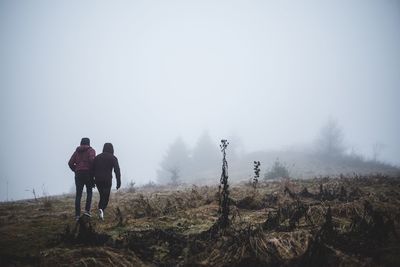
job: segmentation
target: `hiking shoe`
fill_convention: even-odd
[[[92,217],[89,211],[85,211],[84,214],[85,216]]]
[[[104,220],[104,213],[102,209],[99,209],[99,218],[102,220]]]

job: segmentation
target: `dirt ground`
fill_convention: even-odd
[[[74,219],[74,195],[69,195],[0,204],[0,266],[238,266],[400,266],[400,179],[378,176],[322,178],[308,180],[285,180],[260,183],[256,189],[244,183],[230,186],[230,225],[222,229],[218,223],[219,196],[217,186],[185,187],[181,186],[177,188],[152,186],[138,189],[134,192],[123,191],[113,192],[103,221],[97,218],[95,208],[99,195],[94,194],[92,218],[83,217],[76,223]]]

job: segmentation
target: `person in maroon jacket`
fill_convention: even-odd
[[[104,211],[108,205],[111,187],[112,187],[112,170],[114,170],[117,182],[116,189],[118,190],[121,185],[121,177],[119,165],[117,157],[114,156],[114,151],[112,143],[105,143],[103,148],[103,152],[95,157],[93,166],[95,183],[100,195],[100,199],[98,205],[99,211],[99,215],[100,219],[104,220]]]
[[[78,146],[68,162],[70,168],[75,174],[76,195],[75,202],[75,212],[76,220],[78,220],[80,216],[81,208],[81,202],[83,187],[86,186],[87,197],[86,200],[85,210],[84,214],[90,217],[90,210],[92,198],[92,188],[94,187],[93,172],[93,162],[96,155],[95,151],[90,145],[90,139],[85,137],[81,141],[80,146]]]

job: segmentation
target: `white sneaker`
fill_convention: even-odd
[[[78,222],[80,218],[80,216],[76,216],[75,218],[76,222]]]
[[[99,209],[99,218],[102,220],[104,220],[104,213],[102,209]]]
[[[92,217],[89,211],[85,211],[84,214],[85,216]]]

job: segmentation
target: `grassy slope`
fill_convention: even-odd
[[[260,262],[279,263],[291,266],[300,264],[302,255],[306,254],[312,240],[323,223],[327,206],[331,206],[336,231],[344,234],[348,232],[354,215],[363,213],[363,204],[365,200],[370,201],[375,209],[387,213],[395,222],[394,226],[399,234],[400,203],[399,182],[395,180],[382,178],[369,178],[350,182],[346,180],[313,180],[264,183],[255,194],[251,188],[244,185],[238,185],[231,188],[231,196],[236,205],[231,205],[233,225],[223,234],[209,238],[201,235],[210,229],[217,219],[218,203],[216,199],[217,187],[195,187],[187,189],[173,190],[166,188],[151,188],[132,193],[122,191],[112,194],[105,221],[99,221],[95,215],[91,220],[96,233],[106,233],[109,237],[107,242],[99,246],[86,245],[66,242],[62,237],[68,224],[71,230],[75,225],[73,214],[73,196],[62,196],[51,198],[50,203],[43,199],[0,204],[0,266],[17,265],[40,265],[51,266],[63,264],[70,266],[98,265],[143,266],[159,265],[163,263],[172,265],[181,264],[213,265],[218,266],[240,264],[251,264],[255,265]],[[301,202],[309,205],[309,212],[315,224],[311,225],[301,218],[300,223],[294,229],[290,228],[288,219],[282,221],[278,229],[261,229],[269,213],[280,207],[291,205],[297,201],[282,192],[285,186],[294,192],[300,192],[306,186],[310,192],[318,194],[320,183],[329,188],[336,188],[340,185],[344,185],[349,193],[351,188],[359,188],[362,193],[359,199],[348,201],[331,200],[322,202],[311,198],[300,198]],[[331,242],[323,249],[332,248],[328,254],[346,266],[375,265],[377,259],[361,251],[358,255],[344,245]],[[381,247],[379,261],[384,266],[400,266],[400,244],[391,232],[390,236]],[[116,211],[118,206],[122,213],[122,225],[120,225]],[[277,202],[266,200],[265,196],[277,198]],[[93,202],[96,206],[98,197],[95,193]],[[250,257],[259,262],[249,262]]]

